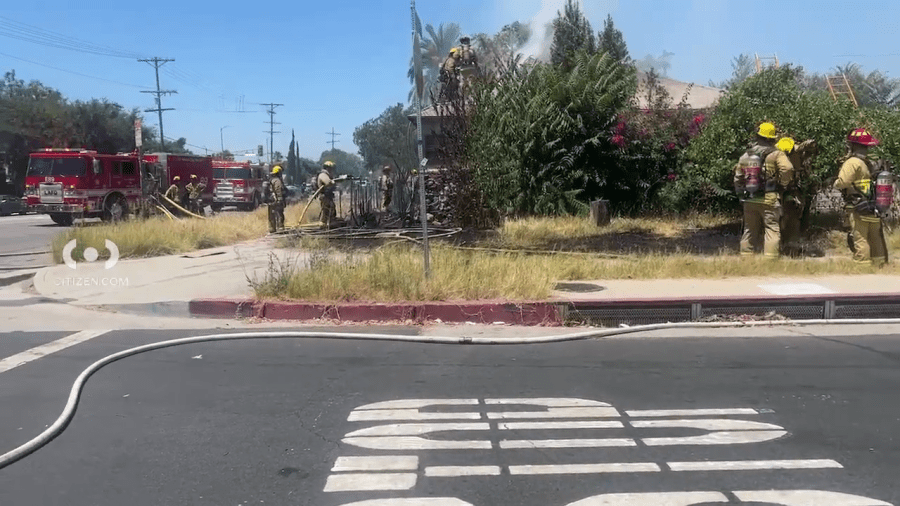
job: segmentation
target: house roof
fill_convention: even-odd
[[[665,77],[659,77],[658,80],[660,85],[669,93],[674,105],[678,104],[690,86],[690,91],[687,98],[687,105],[692,109],[704,109],[713,107],[725,91],[717,88],[689,83],[679,81]],[[639,85],[636,96],[640,108],[648,108],[647,99],[645,89],[645,74],[638,73]]]

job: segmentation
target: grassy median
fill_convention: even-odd
[[[166,217],[160,216],[144,220],[136,219],[113,224],[87,222],[83,225],[76,225],[52,239],[51,249],[55,263],[62,263],[62,248],[73,239],[77,239],[77,246],[73,253],[74,258],[81,258],[81,252],[88,247],[93,247],[105,255],[105,239],[117,244],[121,258],[138,258],[185,253],[202,249],[229,245],[263,237],[268,233],[267,210],[264,206],[251,213],[225,212],[202,219],[177,219],[173,221]],[[296,225],[306,204],[302,202],[288,206],[285,211],[286,225],[291,226]],[[317,221],[319,213],[318,202],[312,202],[303,222]]]

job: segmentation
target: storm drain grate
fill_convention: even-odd
[[[773,312],[778,315],[794,320],[821,319],[824,317],[824,305],[774,305],[769,306],[725,306],[715,307],[703,306],[701,313],[702,318],[719,315],[751,315],[762,316]]]
[[[569,314],[571,318],[600,326],[639,325],[673,322],[685,322],[691,320],[691,307],[638,308],[618,307],[614,308],[573,309]]]
[[[900,318],[900,302],[893,304],[858,304],[836,305],[834,319],[840,319],[869,318]]]

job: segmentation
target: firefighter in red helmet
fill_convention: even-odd
[[[853,253],[853,259],[860,264],[882,265],[888,261],[887,247],[883,230],[883,223],[876,206],[874,176],[877,172],[874,161],[868,156],[870,148],[878,145],[879,141],[863,128],[857,128],[850,133],[847,140],[850,148],[850,156],[843,164],[833,186],[842,192],[851,227],[851,235],[848,239]]]

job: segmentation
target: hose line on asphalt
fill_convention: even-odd
[[[75,380],[62,413],[52,425],[30,441],[0,456],[0,469],[19,461],[47,444],[62,433],[74,417],[81,394],[88,379],[102,368],[121,359],[147,352],[177,346],[209,342],[254,339],[324,339],[403,342],[427,344],[512,345],[544,344],[612,337],[627,334],[660,330],[681,329],[701,329],[768,326],[815,325],[900,324],[900,319],[855,319],[851,320],[823,320],[724,322],[693,322],[654,324],[620,328],[592,330],[559,335],[516,338],[409,336],[386,334],[373,334],[313,332],[257,332],[207,335],[176,339],[136,347],[115,353],[97,361],[84,370]]]

